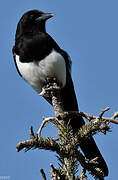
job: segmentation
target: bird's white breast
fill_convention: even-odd
[[[16,63],[19,70],[19,71],[24,79],[39,93],[41,92],[42,88],[43,85],[47,78],[48,77],[55,77],[62,87],[64,87],[66,83],[66,66],[65,61],[62,55],[57,52],[54,50],[44,59],[40,61],[34,61],[26,63],[20,62],[19,57],[20,56],[16,55]]]

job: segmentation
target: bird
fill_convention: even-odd
[[[37,93],[40,94],[44,86],[46,86],[47,82],[53,83],[53,79],[57,79],[56,80],[60,88],[61,88],[60,93],[61,100],[63,105],[63,109],[66,111],[79,111],[78,104],[74,88],[73,81],[71,75],[71,65],[72,63],[70,57],[66,51],[60,48],[56,41],[46,32],[46,21],[54,16],[52,13],[46,13],[37,9],[33,9],[28,11],[23,14],[18,23],[15,36],[15,43],[12,49],[14,62],[17,70],[20,76],[29,84],[30,84]],[[97,167],[101,169],[104,175],[104,176],[108,176],[108,169],[107,165],[96,144],[92,136],[89,136],[80,146],[80,147],[84,154],[87,159],[91,160],[98,157],[97,162]],[[81,116],[78,118],[73,118],[70,123],[74,133],[79,129],[85,124],[84,120]],[[52,105],[52,100],[50,96],[45,99]]]

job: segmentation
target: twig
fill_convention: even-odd
[[[65,180],[64,176],[62,176],[58,170],[52,165],[54,164],[50,164],[52,170],[51,174],[52,180]]]
[[[112,118],[114,119],[118,118],[118,111],[116,112],[115,112]]]
[[[79,112],[78,114],[84,117],[90,121],[90,120],[98,118],[99,117],[88,114],[84,112]],[[106,117],[102,117],[101,119],[104,121],[106,121],[116,124],[118,124],[118,120],[114,119],[116,118],[110,117],[112,118],[108,117],[110,118]]]
[[[27,152],[29,149],[36,148],[48,150],[59,152],[60,151],[60,147],[59,145],[56,141],[56,140],[50,137],[46,138],[45,138],[40,137],[39,139],[37,135],[35,136],[31,139],[21,142],[19,142],[16,146],[16,151],[18,152],[22,150],[23,149],[25,149]]]
[[[43,179],[44,180],[46,180],[46,176],[44,171],[41,167],[40,171],[42,175]]]
[[[101,119],[103,115],[106,111],[110,110],[110,107],[107,107],[101,111],[98,118]]]
[[[30,139],[32,139],[36,136],[34,136],[33,127],[31,125],[30,130]]]
[[[118,120],[115,119],[118,118],[118,112],[115,112],[113,116],[111,117],[102,117],[104,113],[110,109],[111,108],[107,107],[101,111],[99,115],[100,116],[96,116],[83,112],[74,111],[64,112],[63,116],[68,116],[70,118],[76,115],[76,116],[80,117],[80,116],[84,117],[89,121],[93,120],[94,119],[99,119],[97,118],[101,119],[100,118],[104,121],[106,121],[116,124],[118,124]]]
[[[42,129],[43,129],[45,125],[49,122],[53,122],[57,119],[53,117],[48,117],[50,118],[44,118],[40,127],[37,133],[37,134],[40,139]]]
[[[84,117],[89,121],[93,120],[91,119],[96,119],[100,117],[98,115],[98,117],[84,112],[72,111],[73,112],[68,112],[68,115],[72,116],[75,115]],[[115,119],[118,117],[117,115],[110,118],[111,117],[104,117],[100,118],[104,121],[106,121],[116,124],[118,124],[118,120]]]

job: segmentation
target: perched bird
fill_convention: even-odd
[[[66,111],[78,111],[78,105],[71,76],[71,62],[70,58],[66,52],[62,50],[52,37],[46,32],[45,24],[47,19],[51,18],[54,15],[50,13],[45,13],[41,11],[37,10],[32,10],[25,13],[21,18],[17,26],[15,38],[15,44],[13,48],[13,55],[15,64],[18,72],[22,78],[24,78],[39,94],[42,90],[42,89],[46,84],[49,79],[51,82],[54,77],[61,88],[61,98],[63,105],[63,109]],[[93,138],[90,137],[84,141],[80,146],[87,159],[91,160],[96,157],[98,157],[97,163],[97,167],[98,167],[104,172],[104,176],[108,176],[108,169],[106,164]],[[85,123],[82,117],[78,119],[74,118],[70,123],[74,132],[76,132],[81,126],[85,124]],[[48,97],[47,100],[51,105],[51,97]]]

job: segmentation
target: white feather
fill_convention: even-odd
[[[46,81],[47,77],[55,77],[62,87],[64,87],[66,83],[66,66],[65,61],[62,55],[57,52],[54,50],[44,59],[40,61],[35,61],[26,63],[20,62],[19,56],[17,54],[16,57],[16,63],[19,70],[19,71],[24,79],[39,93],[41,92],[43,84]]]

